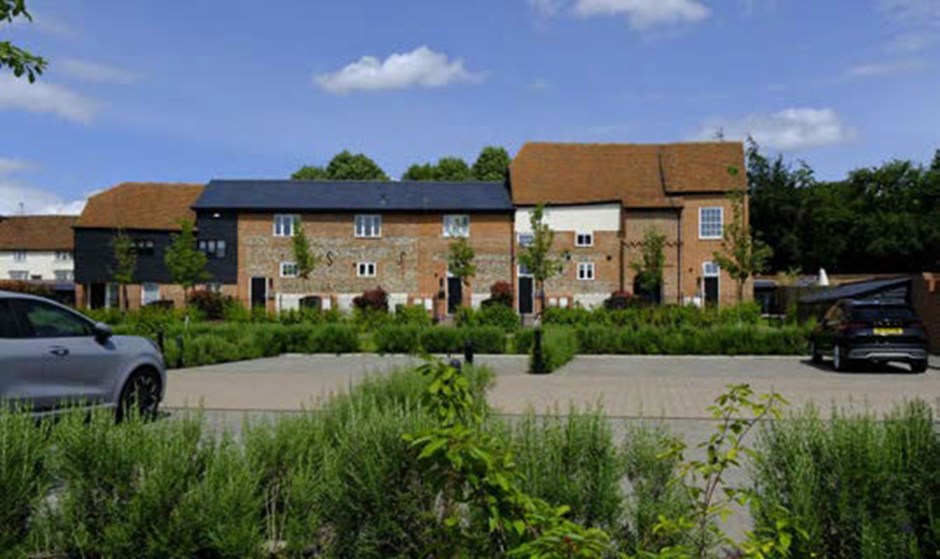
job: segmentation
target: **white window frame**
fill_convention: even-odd
[[[575,247],[581,248],[590,247],[594,246],[594,231],[575,231]],[[582,237],[586,237],[584,236],[588,237],[589,242],[585,243],[580,242]]]
[[[381,214],[356,214],[354,220],[354,236],[357,238],[380,238],[382,235],[382,218]]]
[[[445,214],[442,220],[443,232],[443,236],[447,238],[468,238],[470,235],[470,214]]]
[[[160,288],[159,283],[147,282],[141,284],[141,306],[144,306],[150,303],[160,300]],[[152,299],[148,298],[147,291],[148,293],[148,287],[150,287],[152,292],[151,295],[156,295]]]
[[[281,261],[279,267],[280,278],[295,278],[299,277],[299,271],[295,262],[291,261]]]
[[[376,277],[377,273],[377,266],[375,262],[367,261],[357,262],[356,269],[357,267],[357,277],[364,278],[372,278]]]
[[[272,225],[273,236],[278,237],[292,237],[294,233],[294,229],[296,225],[300,220],[300,216],[296,214],[275,214],[273,218],[273,227]]]
[[[17,250],[13,252],[13,260],[16,262],[27,262],[27,251],[23,250]]]
[[[576,271],[578,281],[594,281],[596,277],[595,262],[578,262]]]
[[[699,239],[708,240],[722,239],[724,230],[724,216],[723,212],[724,208],[720,206],[699,207],[699,216],[698,231]],[[713,211],[717,211],[718,219],[718,234],[705,234],[704,229],[705,225],[704,216],[706,212],[711,212]]]

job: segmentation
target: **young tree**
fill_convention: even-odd
[[[0,41],[0,68],[10,68],[17,79],[25,74],[30,83],[34,82],[37,76],[41,74],[47,65],[47,61],[41,57],[33,54],[26,50],[20,48],[8,41]],[[26,8],[25,0],[0,0],[0,23],[12,23],[15,18],[23,18],[32,22],[32,18]]]
[[[119,284],[121,287],[122,308],[126,311],[129,303],[127,291],[127,285],[133,283],[137,262],[137,254],[133,244],[132,240],[123,229],[119,229],[117,233],[112,239],[111,244],[115,262],[115,266],[112,273],[112,277],[115,283]]]
[[[530,217],[530,224],[533,235],[533,242],[521,251],[518,258],[520,264],[526,267],[536,283],[542,311],[546,309],[546,297],[544,285],[546,281],[561,273],[564,265],[562,259],[552,255],[552,247],[554,240],[554,233],[550,227],[544,220],[545,206],[540,204],[533,211]]]
[[[292,241],[293,258],[298,270],[298,276],[303,279],[309,279],[309,277],[319,263],[319,257],[311,252],[309,240],[305,234],[301,220],[298,219],[295,223]]]
[[[171,245],[167,248],[164,260],[166,266],[173,280],[184,288],[184,292],[187,296],[189,291],[198,284],[209,281],[211,276],[206,269],[207,259],[206,255],[197,249],[195,239],[193,222],[186,220],[180,220],[181,232],[173,237]]]
[[[730,196],[732,203],[732,219],[731,223],[726,224],[721,245],[723,251],[714,253],[714,261],[732,277],[736,284],[736,297],[739,304],[742,300],[745,282],[751,277],[764,270],[767,262],[772,255],[772,249],[760,240],[753,238],[750,227],[745,218],[745,192],[733,192]]]
[[[449,251],[447,259],[449,272],[455,277],[459,277],[465,285],[469,285],[468,280],[476,275],[476,265],[474,264],[475,252],[466,238],[461,238],[452,242],[449,246]]]
[[[666,237],[654,227],[650,227],[644,233],[644,237],[640,247],[640,262],[632,262],[631,266],[636,274],[636,285],[642,293],[650,297],[651,301],[657,304],[661,302],[662,287],[664,282],[663,271],[665,259],[664,248]]]
[[[510,162],[510,158],[508,153],[504,148],[496,146],[487,146],[482,149],[473,165],[472,170],[474,178],[479,181],[501,182],[505,180],[507,175]]]

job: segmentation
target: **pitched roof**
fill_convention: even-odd
[[[521,206],[541,203],[572,204],[619,200],[627,207],[652,208],[679,206],[682,202],[669,196],[692,192],[722,192],[746,187],[743,147],[740,142],[710,142],[675,144],[576,144],[532,142],[524,144],[510,165],[513,201]],[[733,176],[727,171],[732,165],[740,171]]]
[[[337,212],[350,211],[450,211],[473,212],[511,212],[513,207],[508,190],[503,183],[485,182],[300,181],[290,180],[213,180],[206,187],[205,191],[195,204],[196,209],[228,209],[232,210]]]
[[[203,184],[169,183],[123,183],[89,198],[83,212],[79,217],[75,225],[81,228],[118,228],[148,230],[180,230],[179,219],[195,220],[195,215],[191,208],[204,189]]]
[[[74,239],[72,227],[78,216],[42,215],[32,215],[30,216],[15,216],[0,218],[0,250],[26,250],[41,251],[72,250],[74,243]]]

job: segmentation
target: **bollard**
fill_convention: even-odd
[[[178,335],[176,338],[176,342],[178,353],[177,357],[176,368],[183,368],[185,363],[184,360],[184,341],[182,335]]]
[[[544,359],[542,343],[542,331],[540,327],[537,327],[534,331],[532,365],[532,374],[543,374],[547,373]]]
[[[464,361],[468,366],[472,366],[474,362],[474,347],[472,339],[468,338],[465,342],[464,347]]]

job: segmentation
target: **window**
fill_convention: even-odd
[[[452,215],[444,215],[443,220],[443,237],[469,237],[470,220],[468,214],[456,214]]]
[[[150,239],[136,239],[132,241],[132,247],[138,256],[154,256],[154,241]]]
[[[26,300],[17,300],[16,304],[26,318],[27,322],[31,327],[34,337],[45,338],[74,337],[91,335],[92,331],[90,323],[75,314],[55,306],[38,301]]]
[[[517,235],[518,240],[518,244],[523,247],[527,247],[531,246],[534,242],[534,234],[530,233],[521,233]]]
[[[160,298],[159,285],[155,283],[143,283],[141,290],[141,304],[145,306],[159,300]]]
[[[594,263],[590,262],[582,262],[578,263],[577,272],[577,279],[583,281],[593,281],[595,278],[595,274]]]
[[[25,262],[27,258],[27,252],[22,250],[18,250],[13,252],[13,258],[15,262]]]
[[[226,241],[222,240],[199,240],[197,244],[199,250],[205,254],[210,259],[224,259],[226,255]]]
[[[723,208],[719,207],[704,207],[699,209],[699,239],[721,239],[723,235]]]
[[[357,265],[357,277],[367,277],[371,278],[376,276],[376,264],[373,262],[358,262]]]
[[[292,262],[280,262],[280,276],[283,278],[294,278],[298,277],[298,268],[296,263]]]
[[[55,251],[55,261],[71,261],[73,258],[72,251]]]
[[[275,237],[288,237],[293,236],[294,232],[295,224],[299,222],[300,218],[297,214],[274,214],[274,220],[273,233]]]
[[[355,216],[355,236],[363,238],[376,238],[381,236],[381,228],[382,224],[381,215],[369,214],[361,214]]]
[[[71,270],[55,270],[54,273],[55,280],[60,282],[67,281],[74,281],[74,272]]]
[[[29,271],[10,271],[9,276],[11,280],[29,280]]]
[[[593,232],[577,232],[575,235],[575,247],[592,247],[594,243],[593,242]]]

